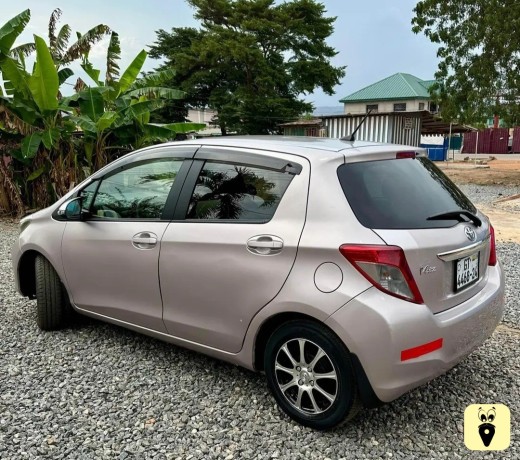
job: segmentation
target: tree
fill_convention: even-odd
[[[439,44],[438,56],[440,60],[438,70],[435,75],[438,82],[432,87],[433,95],[440,105],[442,115],[447,119],[478,123],[494,115],[502,116],[509,124],[518,124],[520,120],[520,37],[518,33],[520,26],[520,3],[516,0],[424,0],[418,2],[412,24],[414,33],[423,32],[432,42]]]
[[[157,31],[157,40],[151,48],[150,55],[155,58],[165,58],[166,62],[161,68],[175,68],[176,76],[170,83],[187,93],[186,103],[196,107],[210,107],[217,110],[219,124],[223,134],[229,131],[252,134],[264,134],[277,132],[279,124],[296,118],[301,114],[312,110],[312,104],[302,101],[301,96],[312,93],[316,88],[322,88],[326,94],[334,94],[334,88],[345,74],[344,67],[333,67],[329,61],[338,53],[325,42],[333,31],[334,17],[325,17],[325,7],[313,0],[297,0],[277,4],[274,0],[187,0],[196,9],[195,18],[202,22],[200,28],[173,28],[170,33],[163,30]]]
[[[149,123],[150,113],[166,101],[183,97],[182,91],[160,86],[163,80],[174,76],[173,71],[164,71],[137,78],[147,56],[143,49],[120,76],[118,62],[121,51],[117,34],[112,33],[107,55],[107,68],[104,82],[99,79],[100,71],[93,68],[88,58],[90,47],[85,43],[67,49],[76,49],[84,70],[93,80],[96,86],[89,86],[79,79],[77,85],[78,93],[70,97],[62,97],[60,88],[65,79],[73,75],[71,70],[59,67],[69,61],[68,54],[46,43],[43,38],[34,35],[35,60],[31,73],[25,68],[26,53],[12,46],[30,20],[30,11],[26,10],[0,27],[0,206],[5,210],[23,214],[26,208],[38,208],[47,206],[96,169],[103,166],[117,155],[144,145],[173,138],[176,133],[200,129],[201,124],[187,124],[159,126]],[[4,154],[10,157],[9,167],[4,160]]]

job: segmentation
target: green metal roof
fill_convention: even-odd
[[[353,93],[340,100],[341,103],[350,102],[379,101],[386,100],[420,99],[421,98],[430,99],[428,89],[436,80],[422,80],[410,74],[402,73],[397,73],[393,75]]]

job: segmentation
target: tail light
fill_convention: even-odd
[[[488,265],[493,266],[497,265],[496,244],[495,237],[495,233],[494,229],[492,225],[490,225],[490,253]]]
[[[419,290],[408,265],[404,252],[400,247],[394,246],[366,245],[343,245],[339,248],[341,253],[362,275],[378,289],[388,294],[401,299],[420,304],[424,302]]]
[[[396,159],[402,159],[411,158],[415,158],[417,154],[416,153],[415,151],[402,151],[396,153]]]

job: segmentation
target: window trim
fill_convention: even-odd
[[[203,146],[196,152],[194,160],[204,160],[222,163],[241,164],[246,166],[259,167],[265,169],[270,169],[275,171],[284,172],[295,175],[299,175],[302,171],[302,167],[299,163],[289,162],[283,159],[271,157],[251,152],[245,152],[226,147],[219,148],[215,147],[207,147]]]
[[[180,196],[181,191],[193,161],[191,158],[183,158],[169,155],[156,157],[155,156],[142,160],[130,162],[117,168],[112,169],[102,176],[94,178],[77,191],[71,198],[80,196],[81,192],[86,188],[90,186],[93,182],[97,182],[97,186],[89,210],[90,211],[98,193],[99,188],[104,179],[108,178],[117,173],[129,168],[131,166],[136,166],[151,161],[157,160],[172,161],[181,160],[182,164],[178,171],[177,176],[169,192],[160,218],[156,219],[144,218],[128,218],[106,219],[92,215],[85,221],[102,222],[168,222],[172,220],[176,206]],[[57,208],[52,217],[57,220],[68,220],[57,214]]]

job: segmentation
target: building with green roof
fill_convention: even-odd
[[[374,113],[411,112],[424,111],[437,112],[437,107],[431,100],[429,89],[436,80],[423,80],[410,74],[402,73],[397,73],[380,81],[370,85],[351,94],[340,100],[344,105],[344,113],[353,115],[358,114],[365,113],[370,110]]]

